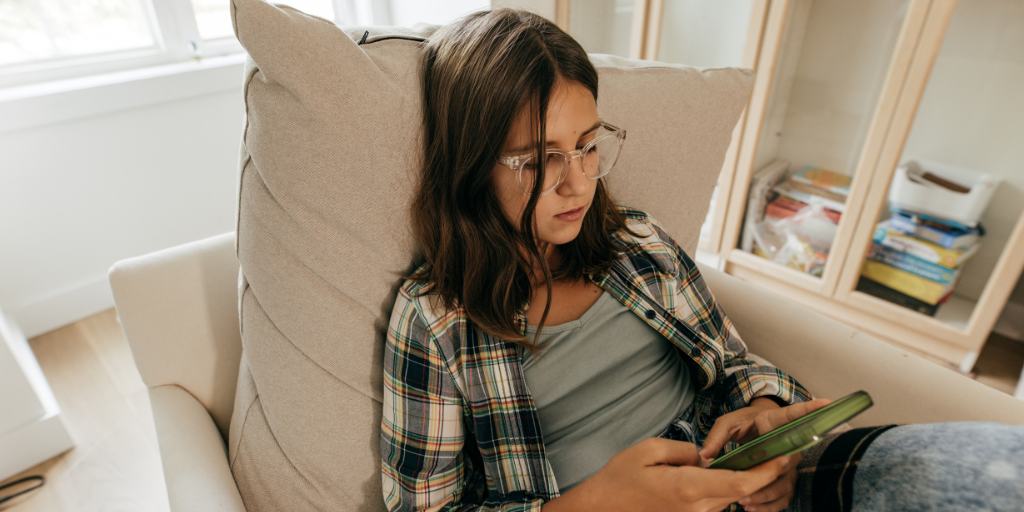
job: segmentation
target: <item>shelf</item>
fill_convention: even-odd
[[[744,212],[730,217],[723,240],[723,252],[736,248],[753,254],[755,245],[754,227],[767,218],[786,218],[820,196],[829,210],[794,229],[809,255],[817,253],[818,262],[811,264],[805,274],[816,280],[812,286],[828,296],[833,292],[869,186],[874,160],[891,116],[890,99],[898,94],[899,85],[913,49],[913,42],[927,10],[927,1],[876,2],[871,8],[841,2],[792,0],[771,3],[758,65],[760,84],[756,84],[736,174],[741,186],[737,186],[729,206]],[[805,167],[848,178],[846,182],[833,184],[829,190],[797,189],[798,183],[782,194],[790,200],[778,200],[777,185]],[[767,271],[786,279],[794,275],[783,265],[763,257]],[[763,170],[772,176],[762,182],[773,184],[759,189],[753,185]],[[765,239],[772,239],[771,230],[761,224]],[[777,235],[775,247],[783,246],[787,238]],[[807,287],[809,281],[797,278],[792,284]]]
[[[908,325],[917,325],[921,328],[929,327],[940,330],[937,334],[953,342],[968,334],[968,326],[977,301],[954,293],[947,301],[938,308],[935,316],[927,315],[860,291],[852,291],[851,296],[851,304],[887,317],[892,321],[904,323]]]
[[[1011,143],[1012,135],[1024,131],[1024,105],[1016,89],[1024,74],[1024,52],[1020,45],[1007,44],[1001,34],[1020,33],[1024,26],[1022,11],[998,4],[963,2],[931,2],[931,6],[874,173],[875,177],[849,248],[844,273],[836,287],[835,298],[888,322],[914,324],[919,331],[979,353],[1024,268],[1024,179],[1019,163],[1024,157],[1020,144]],[[910,237],[895,242],[887,257],[892,265],[915,269],[910,273],[931,276],[948,272],[906,255],[913,255],[957,269],[953,295],[932,317],[855,290],[878,223],[890,216],[893,205],[970,225],[979,220],[986,230],[972,256],[962,258]],[[936,294],[925,291],[936,284],[885,268],[886,277],[919,297]],[[961,186],[950,187],[908,178],[915,167]],[[952,192],[959,187],[968,192]]]
[[[940,306],[936,313],[934,319],[948,326],[952,329],[960,333],[967,333],[969,322],[978,301],[958,295],[955,292],[946,303]]]

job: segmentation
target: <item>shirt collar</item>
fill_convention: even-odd
[[[514,320],[519,334],[525,336],[527,327],[527,319],[526,312],[529,308],[529,297],[521,303],[521,304],[514,314]],[[603,288],[603,283],[607,277],[608,271],[592,273],[590,272],[584,272],[584,278],[590,282],[598,285]]]

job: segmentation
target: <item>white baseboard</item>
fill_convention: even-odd
[[[12,431],[0,433],[0,451],[3,455],[0,459],[0,481],[38,464],[73,447],[74,443],[63,421],[59,411],[50,411],[47,415],[39,419]]]
[[[93,278],[70,285],[40,297],[35,298],[26,303],[8,308],[8,316],[19,325],[26,338],[29,339],[105,310],[114,307],[113,298],[109,283],[108,276],[104,273]]]

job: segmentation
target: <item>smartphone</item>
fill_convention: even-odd
[[[870,396],[865,390],[858,390],[831,403],[774,429],[713,460],[708,467],[714,469],[724,469],[741,470],[748,469],[773,458],[799,452],[817,444],[831,430],[859,414],[874,404]]]

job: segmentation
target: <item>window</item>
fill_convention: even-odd
[[[410,26],[420,22],[434,24],[445,24],[460,16],[478,10],[490,8],[490,0],[446,0],[442,3],[436,2],[424,2],[420,0],[390,0],[385,2],[390,18],[388,24],[404,26]]]
[[[230,19],[229,0],[0,0],[0,87],[5,87],[162,64],[180,62],[243,51],[234,36]],[[334,0],[272,0],[272,3],[291,5],[305,12],[334,20]]]
[[[230,18],[230,13],[228,0],[192,0],[199,36],[205,40],[225,38],[233,36],[233,30]]]
[[[29,84],[157,65],[189,61],[241,52],[241,48],[234,36],[228,0],[0,0],[0,88]],[[426,5],[420,0],[270,0],[271,3],[289,5],[307,13],[331,20],[342,25],[410,25],[420,22],[443,24],[463,14],[490,6],[489,0],[452,0]]]
[[[156,45],[155,31],[150,22],[150,14],[143,4],[137,0],[7,0],[0,3],[0,66],[31,63],[41,63],[84,55],[99,54],[123,50],[152,48]]]
[[[229,0],[191,0],[200,38],[204,40],[211,40],[234,37],[229,8]],[[273,0],[272,3],[287,5],[294,7],[306,13],[329,19],[335,19],[335,15],[331,0]]]
[[[18,85],[159,62],[165,59],[166,42],[154,11],[153,4],[146,0],[0,0],[0,87]]]

